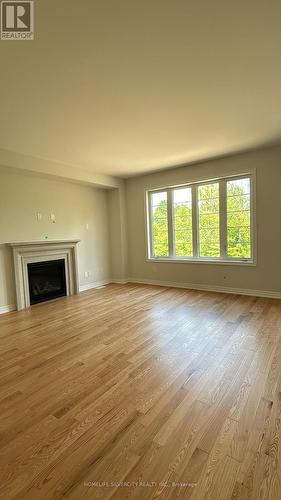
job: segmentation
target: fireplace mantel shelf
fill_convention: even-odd
[[[52,240],[44,239],[46,240],[41,240],[22,242],[11,242],[7,243],[8,245],[12,247],[33,246],[37,245],[54,244],[76,244],[80,242],[82,240],[77,239],[69,240]]]

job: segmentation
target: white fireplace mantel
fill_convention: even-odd
[[[30,300],[28,276],[28,264],[31,263],[62,259],[65,261],[65,271],[67,295],[77,294],[79,290],[78,271],[77,246],[80,240],[76,239],[74,240],[46,240],[38,241],[16,242],[8,243],[13,252],[15,280],[16,287],[17,305],[18,310],[24,309],[30,306]]]

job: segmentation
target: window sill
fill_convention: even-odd
[[[239,260],[233,259],[234,260],[228,259],[214,259],[192,258],[177,258],[147,258],[146,261],[152,263],[160,262],[161,263],[175,263],[204,264],[208,264],[238,266],[236,265],[245,266],[256,266],[256,262],[251,259],[244,260],[240,259]]]

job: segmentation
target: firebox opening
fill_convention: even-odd
[[[30,298],[30,303],[31,305],[67,295],[66,287],[65,266],[65,262],[63,258],[58,260],[53,260],[41,262],[30,263],[27,265],[28,269],[28,274]]]

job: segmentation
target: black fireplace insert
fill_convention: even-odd
[[[46,301],[67,295],[66,294],[65,262],[63,259],[31,263],[28,264],[28,274],[30,297],[30,304],[32,305],[37,303]]]

